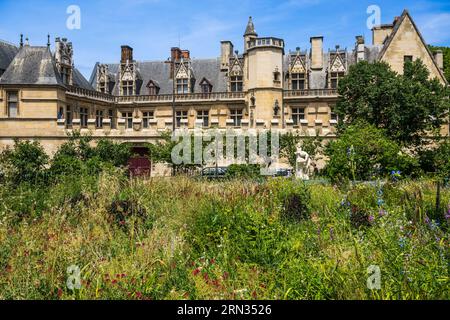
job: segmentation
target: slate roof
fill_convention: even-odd
[[[46,47],[37,47],[25,46],[19,50],[19,51],[5,72],[0,80],[0,84],[16,84],[39,85],[63,85],[62,79],[57,70],[55,62],[50,50]]]
[[[142,83],[140,90],[140,95],[146,95],[148,91],[146,87],[150,80],[159,85],[160,89],[159,94],[172,94],[173,88],[173,82],[170,78],[170,64],[166,63],[163,61],[145,61],[135,63]],[[225,92],[227,89],[227,84],[225,76],[226,73],[220,71],[220,58],[214,59],[192,59],[191,64],[191,68],[195,78],[194,93],[201,93],[200,83],[204,77],[211,83],[213,92]],[[119,64],[107,64],[110,73],[115,81],[115,85],[112,94],[117,96],[119,92]],[[97,62],[90,79],[92,87],[96,88],[97,70]]]
[[[11,44],[1,41],[0,42],[0,70],[6,70],[16,55],[19,50],[17,47]]]

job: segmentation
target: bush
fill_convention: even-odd
[[[274,179],[270,185],[271,190],[275,193],[278,200],[282,207],[282,216],[288,219],[292,219],[297,221],[309,219],[311,211],[311,194],[309,189],[304,182],[294,181],[296,180]]]
[[[325,154],[329,159],[325,169],[325,174],[334,182],[344,182],[350,180],[368,180],[380,177],[386,177],[393,171],[400,171],[403,175],[412,176],[417,175],[419,167],[418,162],[412,157],[402,152],[400,146],[395,142],[386,137],[384,131],[373,126],[360,121],[358,124],[348,127],[336,141],[332,141],[325,147]]]
[[[15,140],[13,149],[7,149],[0,154],[0,164],[1,168],[0,171],[2,171],[5,179],[10,181],[15,185],[17,185],[25,182],[30,183],[39,183],[45,180],[45,168],[48,163],[49,158],[40,144],[36,141],[32,142]]]

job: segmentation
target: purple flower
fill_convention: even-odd
[[[374,222],[375,218],[373,215],[371,215],[368,217],[368,221],[371,223]]]
[[[331,226],[330,231],[330,238],[333,242],[334,240],[334,230]]]
[[[384,209],[380,209],[379,214],[380,217],[382,217],[386,215],[386,211]]]

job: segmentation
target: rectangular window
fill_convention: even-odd
[[[295,126],[297,126],[301,125],[301,120],[304,120],[305,118],[305,108],[303,107],[299,108],[293,108],[292,111],[292,119],[294,123]]]
[[[86,128],[88,125],[88,108],[80,108],[80,124],[82,128]]]
[[[57,115],[57,119],[60,120],[64,119],[64,108],[62,107],[60,107]]]
[[[122,114],[122,118],[125,119],[125,128],[128,129],[132,129],[133,127],[133,113],[131,112],[123,112]]]
[[[177,79],[176,82],[177,90],[177,94],[187,94],[189,93],[188,88],[188,79]]]
[[[404,63],[409,62],[413,62],[413,56],[407,55],[405,55],[404,58]]]
[[[335,107],[333,106],[331,107],[330,108],[330,119],[334,121],[338,121],[338,116],[336,112],[335,111]]]
[[[202,93],[210,93],[211,91],[211,86],[208,84],[202,84],[201,87]]]
[[[105,93],[106,93],[106,83],[104,82],[100,82],[99,84],[99,88],[100,92]]]
[[[108,109],[108,118],[111,122],[111,129],[115,129],[116,127],[116,123],[114,114],[114,110],[110,109],[109,111]]]
[[[339,80],[345,76],[345,74],[341,72],[334,72],[330,73],[330,88],[333,89],[337,89],[339,85]]]
[[[231,84],[231,92],[242,92],[243,90],[243,77],[241,76],[232,76],[230,80]]]
[[[242,120],[243,116],[243,110],[241,109],[233,109],[231,110],[230,111],[230,117],[232,121],[233,119],[233,126],[238,127],[242,126],[241,125]]]
[[[202,120],[202,126],[204,127],[208,127],[209,125],[209,111],[207,110],[201,110],[197,111],[197,120]]]
[[[67,106],[66,109],[66,126],[68,127],[72,126],[72,122],[73,118],[72,108],[71,106]]]
[[[103,122],[104,114],[102,110],[97,110],[96,113],[96,128],[103,128]]]
[[[154,118],[154,113],[153,111],[151,112],[143,112],[143,128],[150,128],[150,120],[153,120]]]
[[[181,127],[182,121],[180,120],[187,120],[188,118],[188,111],[177,111],[176,114],[176,124],[178,128]]]
[[[124,96],[132,96],[133,94],[133,81],[123,81],[122,84],[122,91]]]
[[[69,83],[70,77],[70,73],[69,68],[63,67],[61,69],[61,75],[63,83],[68,85]]]
[[[296,73],[292,74],[292,90],[304,90],[306,81],[305,80],[305,74],[303,73]]]
[[[13,118],[17,117],[18,113],[18,92],[8,92],[7,95],[7,105],[8,111],[7,109],[8,117]]]

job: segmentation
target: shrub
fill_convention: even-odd
[[[373,126],[360,121],[358,124],[349,127],[339,136],[338,140],[330,142],[325,149],[325,154],[329,159],[325,169],[325,174],[334,182],[344,182],[350,180],[367,180],[375,178],[388,176],[393,171],[400,171],[405,175],[416,175],[419,167],[418,162],[412,157],[402,152],[399,145],[385,136],[384,131]]]
[[[366,226],[370,226],[370,218],[378,204],[377,201],[377,192],[374,187],[367,185],[361,184],[357,185],[350,190],[347,195],[347,200],[350,207],[350,220],[353,227],[358,228]]]
[[[311,194],[309,189],[304,182],[294,181],[296,180],[274,179],[271,183],[270,187],[276,195],[277,199],[282,207],[282,214],[285,218],[299,221],[302,220],[309,219],[311,211]]]
[[[48,163],[49,158],[40,144],[36,141],[32,142],[15,140],[13,149],[6,149],[0,156],[0,164],[2,168],[0,171],[3,171],[4,178],[16,185],[26,182],[31,183],[37,183],[42,182],[45,178],[45,167]]]

